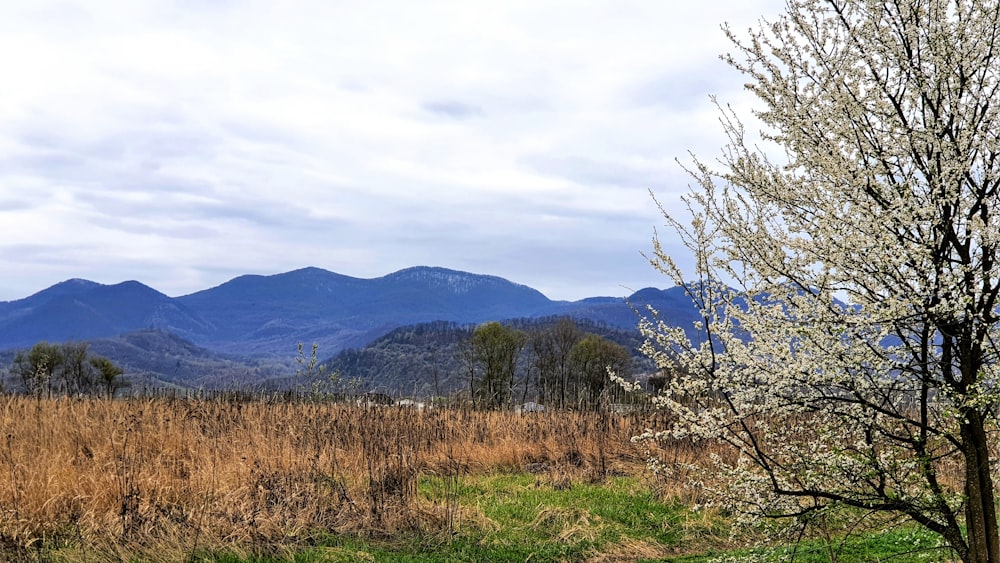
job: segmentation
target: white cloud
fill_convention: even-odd
[[[743,79],[716,59],[728,47],[718,25],[728,19],[737,30],[782,7],[778,0],[704,2],[686,5],[656,1],[518,2],[151,1],[9,3],[0,8],[0,51],[17,56],[0,57],[0,259],[9,275],[0,286],[0,299],[17,298],[71,276],[110,282],[134,277],[173,296],[215,285],[239,273],[276,273],[310,264],[365,278],[416,264],[440,265],[499,275],[540,288],[554,298],[571,299],[664,283],[641,257],[659,220],[646,189],[670,196],[688,183],[673,160],[690,150],[714,155],[722,141],[709,95],[740,101]]]

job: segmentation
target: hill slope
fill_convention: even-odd
[[[446,322],[433,322],[400,327],[379,338],[362,348],[344,350],[323,363],[328,369],[339,373],[342,381],[350,382],[360,389],[395,394],[422,396],[445,395],[468,387],[467,369],[462,358],[464,346],[475,326]],[[624,329],[583,319],[573,321],[582,333],[596,334],[622,345],[633,354],[633,373],[646,373],[656,370],[651,362],[638,351],[643,339],[637,330]],[[559,321],[558,316],[532,319],[511,319],[503,322],[531,335],[537,332],[551,327]],[[530,342],[522,352],[522,371],[530,368]]]

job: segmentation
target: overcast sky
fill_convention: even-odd
[[[416,265],[433,265],[499,276],[537,288],[554,300],[625,294],[645,286],[671,286],[640,254],[650,251],[653,228],[663,224],[647,192],[650,188],[670,207],[690,182],[675,160],[692,151],[711,160],[724,142],[709,95],[734,104],[749,104],[741,76],[717,59],[729,47],[719,26],[726,21],[739,32],[782,10],[782,0],[436,1],[235,0],[97,1],[78,2],[2,2],[0,17],[0,300],[17,299],[71,277],[107,283],[136,279],[173,297],[214,286],[244,273],[273,274],[311,265],[366,279]]]

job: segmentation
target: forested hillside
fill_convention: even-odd
[[[470,391],[470,371],[475,364],[470,342],[475,326],[439,321],[397,328],[362,348],[344,350],[323,363],[328,369],[339,374],[341,382],[354,388],[406,396],[431,397]],[[517,319],[502,322],[503,326],[525,333],[526,339],[517,359],[517,393],[522,393],[524,382],[528,382],[528,399],[534,399],[540,366],[540,356],[545,354],[541,336],[552,333],[560,323],[570,322],[575,328],[572,344],[578,343],[587,334],[595,334],[628,350],[632,359],[628,375],[648,374],[654,371],[652,363],[638,352],[643,337],[635,330],[627,330],[584,319],[569,319],[565,317],[547,317],[539,319]]]

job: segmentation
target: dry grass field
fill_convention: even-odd
[[[643,474],[644,457],[628,440],[650,422],[643,417],[574,413],[502,413],[443,408],[424,411],[397,407],[370,407],[310,402],[165,399],[100,400],[94,399],[39,399],[0,395],[0,556],[30,560],[34,553],[90,554],[83,560],[185,560],[200,552],[260,553],[310,543],[314,533],[339,533],[372,538],[402,533],[445,534],[460,520],[475,520],[445,494],[433,501],[416,494],[419,478],[435,477],[446,487],[469,475],[527,471],[556,488],[573,483],[596,483],[612,475]]]

